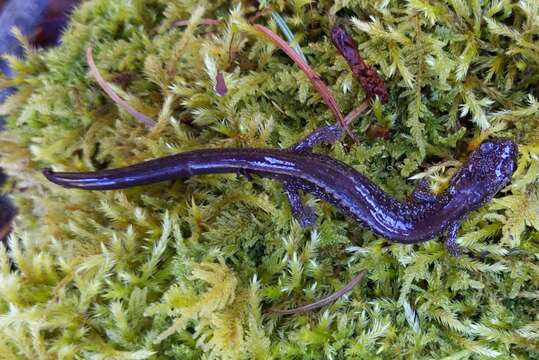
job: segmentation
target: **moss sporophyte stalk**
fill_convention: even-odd
[[[177,359],[326,358],[394,359],[433,358],[467,359],[504,358],[533,359],[539,350],[539,326],[537,322],[539,205],[538,199],[539,153],[537,85],[539,71],[537,4],[533,1],[507,2],[418,1],[278,2],[88,0],[76,10],[59,46],[48,50],[27,49],[27,59],[7,58],[16,75],[0,84],[18,88],[0,107],[9,125],[0,137],[0,164],[11,178],[6,185],[19,211],[8,245],[0,248],[0,349],[7,358]],[[419,180],[420,186],[413,196],[425,200],[448,191],[473,154],[495,154],[479,145],[509,137],[518,144],[518,159],[512,180],[490,201],[467,215],[456,240],[463,250],[459,257],[450,257],[441,240],[412,245],[392,243],[347,218],[344,211],[310,194],[298,194],[298,200],[316,214],[316,226],[301,228],[280,183],[270,178],[232,174],[213,174],[111,191],[86,191],[62,188],[45,180],[40,170],[52,166],[57,171],[88,172],[119,168],[175,154],[238,148],[286,149],[328,123],[339,131],[344,124],[353,135],[331,145],[316,145],[313,152],[334,159],[367,176],[395,200],[406,204]],[[368,71],[369,79],[382,78],[388,97],[370,93],[353,70],[330,39],[336,24],[346,31]],[[325,307],[301,313],[302,305],[313,303]],[[85,49],[91,48],[95,67],[89,67]],[[151,126],[141,123],[136,113],[153,120]],[[297,310],[295,316],[282,316],[285,309]]]

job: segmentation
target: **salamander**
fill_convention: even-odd
[[[236,172],[272,178],[282,183],[289,200],[293,214],[304,227],[315,222],[313,209],[301,204],[300,191],[309,193],[339,208],[347,215],[378,235],[392,242],[411,244],[429,240],[447,231],[445,244],[449,253],[456,256],[461,252],[456,241],[460,225],[469,213],[480,208],[509,183],[515,170],[518,151],[516,143],[510,139],[501,138],[485,140],[472,153],[451,179],[447,188],[438,195],[431,194],[425,181],[420,182],[409,201],[399,201],[379,187],[365,176],[346,164],[333,158],[312,152],[312,147],[319,143],[333,143],[342,137],[342,130],[339,125],[330,125],[317,130],[289,149],[245,148],[203,149],[164,157],[121,168],[92,172],[55,172],[47,168],[43,172],[48,180],[63,187],[93,190],[112,190],[207,174]]]

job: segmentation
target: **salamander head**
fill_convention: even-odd
[[[509,183],[517,165],[518,150],[515,142],[509,139],[500,138],[485,141],[475,150],[472,153],[459,171],[453,176],[447,189],[452,205],[468,212],[477,209],[492,198],[499,191]]]

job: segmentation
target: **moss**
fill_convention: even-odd
[[[468,150],[489,136],[510,136],[520,143],[519,167],[511,185],[464,224],[459,241],[468,249],[460,258],[449,257],[440,240],[409,246],[388,243],[346,218],[334,207],[306,196],[319,215],[317,229],[302,229],[294,222],[280,184],[268,179],[247,180],[233,175],[208,176],[111,192],[68,190],[49,184],[39,173],[46,166],[77,171],[117,167],[192,149],[215,147],[284,147],[292,144],[313,129],[336,120],[302,72],[245,20],[255,9],[245,2],[138,0],[90,0],[77,10],[59,48],[29,53],[28,60],[9,59],[18,73],[14,80],[2,80],[3,86],[16,85],[20,89],[0,109],[9,115],[9,128],[0,138],[1,165],[13,179],[6,187],[21,210],[8,249],[0,250],[0,349],[3,356],[17,358],[167,359],[224,358],[446,358],[450,359],[537,358],[539,335],[537,312],[539,233],[538,199],[539,149],[537,88],[539,57],[536,1],[389,1],[275,1],[272,8],[285,19],[309,62],[330,86],[343,113],[351,111],[366,97],[327,36],[335,22],[346,24],[367,63],[378,68],[390,91],[389,101],[364,114],[351,128],[361,136],[361,144],[345,143],[316,149],[354,166],[398,198],[405,199],[415,184],[406,177],[429,177],[434,190],[442,188]],[[336,290],[365,268],[365,279],[350,295],[321,310],[290,318],[264,313],[270,307],[291,308]],[[134,108],[158,121],[150,130],[119,108],[99,88],[88,72],[84,52],[91,45],[99,71]],[[390,138],[370,138],[364,135],[369,123],[391,128]],[[215,94],[214,71],[222,71],[228,91],[224,97]],[[201,18],[221,18],[222,25],[197,25]],[[171,27],[175,20],[192,18],[190,27]],[[269,15],[257,20],[279,31]]]

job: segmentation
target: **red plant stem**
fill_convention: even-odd
[[[116,104],[134,117],[149,128],[152,128],[155,124],[154,120],[139,112],[130,105],[117,94],[114,91],[107,81],[106,82],[99,72],[93,59],[92,50],[89,46],[86,51],[86,57],[90,70],[90,72],[94,77],[96,81],[102,89]]]
[[[344,118],[330,90],[320,77],[309,65],[305,63],[297,53],[291,48],[287,42],[269,29],[259,24],[254,24],[253,27],[258,31],[266,35],[272,42],[289,56],[294,62],[305,74],[311,82],[314,87],[321,96],[324,101],[333,113],[338,122],[355,141],[357,141],[357,137],[351,132],[344,120]]]
[[[324,306],[336,300],[352,290],[362,279],[365,273],[364,270],[357,275],[346,285],[341,289],[333,293],[314,302],[297,308],[284,310],[272,310],[271,312],[283,315],[295,315],[307,312]]]

